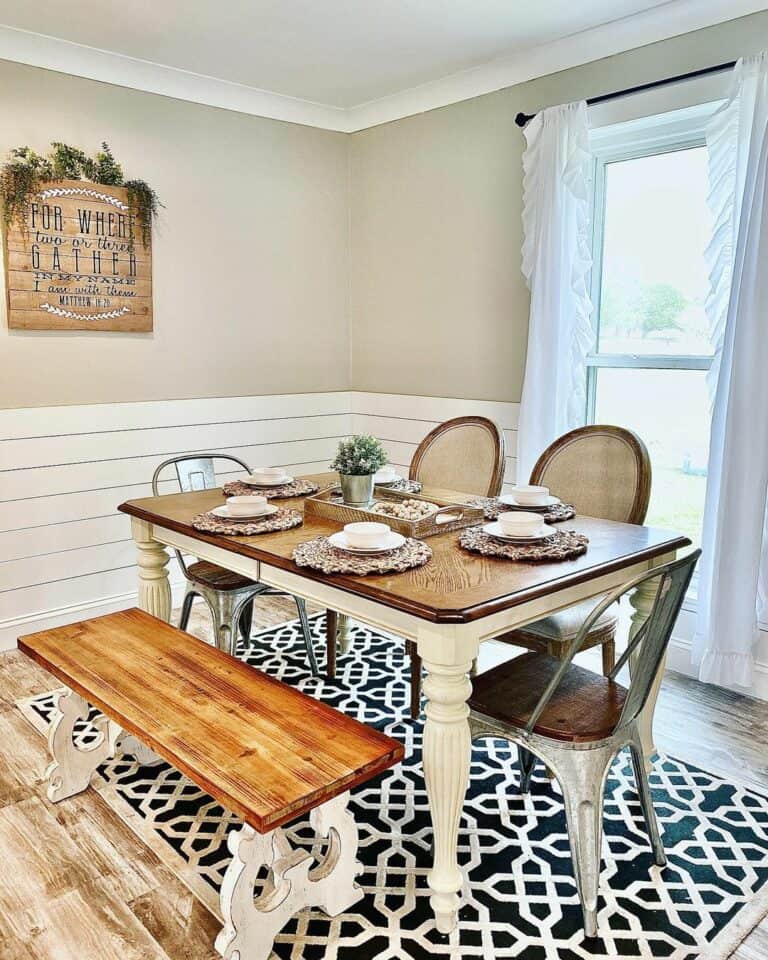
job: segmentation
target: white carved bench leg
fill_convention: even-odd
[[[349,793],[345,793],[310,811],[310,825],[319,836],[330,838],[325,858],[310,872],[310,880],[315,884],[318,895],[314,903],[330,916],[337,916],[362,898],[363,893],[355,879],[362,869],[357,859],[358,845],[358,830],[353,816],[347,809]],[[321,883],[329,878],[331,882]]]
[[[101,735],[93,745],[86,748],[77,747],[73,739],[76,721],[88,719],[89,705],[83,698],[73,691],[66,690],[58,693],[56,703],[56,712],[49,731],[48,742],[53,761],[45,772],[48,782],[47,795],[50,802],[58,802],[85,790],[89,785],[91,776],[97,767],[115,754],[117,740],[121,732],[119,726],[102,716],[96,718],[92,723]]]
[[[228,845],[233,857],[224,877],[220,894],[220,902],[224,925],[216,939],[215,948],[227,960],[268,960],[276,936],[292,916],[307,907],[318,906],[331,915],[336,915],[355,903],[363,894],[353,879],[359,870],[356,858],[358,836],[354,819],[346,810],[348,792],[313,810],[310,816],[313,827],[319,834],[330,837],[328,850],[321,863],[311,870],[312,856],[304,849],[292,849],[280,828],[262,836],[248,825],[229,834]],[[255,882],[263,867],[272,869],[269,878],[258,898],[253,897]]]
[[[162,757],[158,756],[153,750],[131,735],[121,732],[116,742],[116,753],[132,755],[140,766],[155,766],[164,762]]]

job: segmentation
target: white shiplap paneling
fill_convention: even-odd
[[[504,428],[507,446],[506,482],[514,479],[517,405],[512,403],[355,392],[339,392],[71,406],[0,411],[0,649],[14,645],[17,635],[126,606],[135,601],[137,580],[128,519],[115,511],[121,501],[150,495],[149,481],[157,463],[172,455],[205,450],[236,454],[249,463],[284,465],[296,474],[324,470],[339,438],[353,432],[369,432],[383,439],[395,463],[406,472],[417,443],[439,422],[451,417],[476,413],[491,417]],[[170,478],[161,485],[164,492],[172,492],[176,485]]]
[[[122,501],[151,494],[149,481],[157,464],[175,454],[204,451],[235,454],[252,465],[265,464],[285,465],[298,474],[325,469],[339,439],[351,431],[351,398],[348,392],[107,404],[0,411],[0,649],[14,644],[18,634],[123,607],[135,601],[137,581],[129,520],[115,510]],[[166,493],[177,489],[171,475],[161,486]],[[236,475],[224,467],[220,476]]]
[[[437,424],[454,417],[469,415],[482,415],[494,420],[504,431],[506,444],[505,491],[515,482],[516,464],[517,427],[519,404],[510,402],[473,400],[390,394],[355,392],[352,396],[352,432],[368,433],[381,438],[389,454],[391,462],[406,474],[417,445]]]

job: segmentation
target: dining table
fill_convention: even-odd
[[[132,533],[138,552],[138,605],[145,611],[169,622],[173,602],[168,574],[169,546],[415,643],[425,669],[423,767],[433,829],[433,863],[427,879],[437,931],[448,934],[456,925],[463,881],[458,861],[459,824],[469,777],[471,754],[468,699],[471,692],[471,671],[481,643],[620,586],[636,575],[673,559],[691,541],[676,532],[578,515],[557,526],[588,536],[588,549],[575,559],[533,563],[486,556],[461,548],[456,530],[428,537],[434,555],[426,565],[404,572],[370,575],[327,574],[295,564],[291,554],[300,543],[336,532],[343,525],[311,514],[293,529],[250,536],[204,533],[191,526],[194,517],[226,502],[221,488],[133,499],[118,508],[131,517]],[[640,628],[653,604],[657,583],[650,579],[631,595],[630,636]],[[460,503],[468,501],[467,493],[425,488],[420,494]],[[641,732],[647,764],[655,751],[650,720]],[[334,474],[314,474],[305,478],[327,488],[336,479]],[[280,505],[303,512],[304,498],[281,499]]]

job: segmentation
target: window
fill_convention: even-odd
[[[709,285],[704,253],[711,234],[711,219],[707,201],[709,189],[702,111],[697,116],[665,126],[660,134],[657,119],[622,125],[612,134],[597,132],[595,181],[593,295],[595,306],[595,345],[588,359],[588,421],[626,426],[638,433],[648,446],[653,465],[653,482],[647,524],[680,530],[700,543],[706,479],[711,408],[705,379],[713,357],[704,307]]]

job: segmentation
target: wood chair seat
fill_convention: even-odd
[[[533,732],[559,741],[576,742],[594,742],[610,736],[618,724],[627,696],[627,690],[617,682],[571,663],[566,673],[534,728]],[[472,711],[514,727],[525,728],[545,689],[561,665],[561,660],[549,655],[531,652],[504,663],[473,679],[474,690],[469,702]]]
[[[188,566],[187,570],[190,578],[214,590],[225,591],[239,590],[256,585],[256,581],[207,561],[198,561]]]

